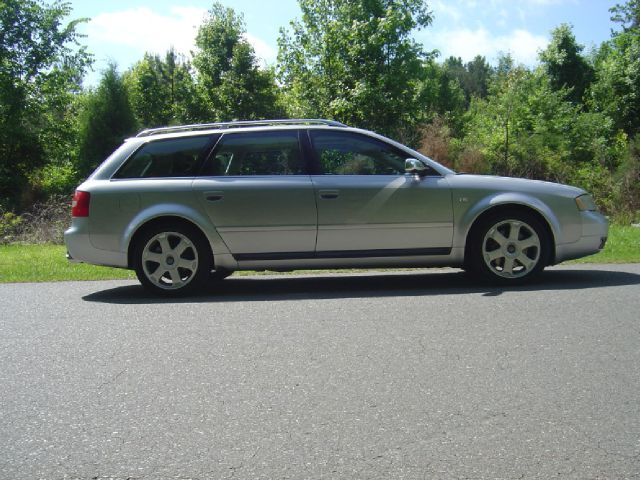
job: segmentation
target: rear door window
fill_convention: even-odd
[[[305,174],[299,144],[299,134],[297,130],[284,130],[280,131],[230,133],[223,136],[205,165],[201,174],[207,176],[286,175],[296,175]]]

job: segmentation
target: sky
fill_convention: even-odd
[[[433,13],[433,25],[414,34],[414,38],[421,43],[426,51],[437,49],[442,60],[453,54],[467,61],[479,54],[484,56],[494,65],[500,53],[510,53],[517,62],[532,67],[537,63],[538,52],[548,44],[551,30],[562,23],[572,24],[577,41],[588,51],[610,38],[611,30],[615,26],[610,20],[608,9],[624,0],[427,0],[428,9]],[[87,76],[86,83],[94,86],[109,61],[115,61],[121,71],[126,70],[148,52],[163,54],[172,46],[179,52],[187,55],[194,50],[194,40],[199,26],[212,4],[212,0],[70,0],[72,11],[70,18],[89,17],[89,21],[78,29],[87,36],[82,40],[94,57],[94,71]],[[275,64],[277,53],[277,40],[280,28],[288,26],[290,21],[301,17],[297,0],[223,0],[219,1],[244,16],[247,31],[246,38],[253,46],[257,56],[264,65]]]

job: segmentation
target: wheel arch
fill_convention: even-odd
[[[559,227],[557,220],[550,211],[545,214],[530,204],[519,202],[508,202],[492,204],[487,207],[476,214],[475,218],[471,221],[470,226],[466,233],[465,240],[464,259],[464,263],[467,264],[469,260],[470,250],[472,242],[470,241],[477,230],[483,223],[488,218],[494,215],[508,212],[512,212],[516,214],[520,212],[529,214],[535,217],[545,229],[546,239],[548,243],[549,253],[548,265],[553,265],[555,261],[556,232]]]
[[[128,267],[132,268],[131,257],[134,240],[142,229],[146,228],[154,222],[175,221],[194,227],[204,236],[212,253],[214,264],[224,263],[226,268],[234,269],[233,261],[229,261],[226,257],[232,258],[229,250],[213,223],[205,216],[196,209],[188,207],[184,205],[168,203],[164,203],[151,206],[140,211],[131,219],[120,240],[120,251],[127,254]]]
[[[138,240],[144,233],[160,224],[165,224],[178,225],[192,229],[197,232],[208,247],[212,262],[215,266],[215,258],[211,244],[208,237],[200,226],[191,220],[178,215],[166,214],[168,215],[161,215],[148,219],[144,222],[139,224],[130,236],[127,248],[127,259],[128,267],[132,268],[134,264],[133,254]]]

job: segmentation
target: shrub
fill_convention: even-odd
[[[11,212],[0,212],[0,243],[17,243],[40,244],[45,243],[62,244],[64,231],[70,223],[70,204],[69,197],[65,195],[55,195],[45,202],[37,203],[26,212],[18,216]]]
[[[16,233],[22,222],[22,218],[12,212],[5,212],[0,209],[0,244],[9,243],[16,237]]]
[[[61,164],[48,164],[41,168],[34,171],[30,176],[30,188],[36,192],[37,197],[46,198],[50,198],[54,196],[70,195],[73,191],[78,182],[78,178],[76,170],[71,162],[66,162]]]
[[[621,223],[631,223],[636,221],[640,221],[640,133],[630,141],[628,151],[625,159],[615,175],[616,188],[615,197],[617,209],[616,216]]]
[[[481,149],[473,145],[466,145],[460,153],[456,163],[456,169],[460,172],[472,174],[487,174],[492,173],[486,156]]]
[[[418,150],[421,153],[448,167],[453,168],[453,159],[451,153],[451,133],[450,129],[444,120],[440,117],[436,116],[431,124],[424,125],[420,130],[420,146]]]

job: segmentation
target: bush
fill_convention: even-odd
[[[450,129],[444,120],[440,117],[436,116],[431,124],[423,125],[419,131],[420,139],[419,152],[448,167],[453,168],[453,159],[451,153],[451,133]]]
[[[620,206],[616,204],[613,198],[613,194],[614,188],[611,173],[605,168],[598,164],[590,164],[577,169],[567,178],[567,183],[582,188],[592,194],[599,209],[606,215],[615,217]]]
[[[68,196],[55,195],[45,202],[37,203],[26,212],[18,216],[11,212],[0,212],[0,244],[15,243],[40,244],[47,243],[62,244],[64,230],[70,225],[70,202]]]
[[[9,243],[15,238],[17,230],[18,230],[22,222],[22,218],[16,215],[12,212],[5,212],[2,210],[0,210],[0,244]]]
[[[54,196],[70,195],[73,191],[78,182],[78,176],[75,168],[70,161],[60,164],[48,164],[41,168],[34,171],[30,176],[30,188],[35,192],[37,197],[42,198],[51,198]]]
[[[456,169],[460,172],[472,174],[487,174],[491,173],[490,167],[487,159],[484,153],[477,146],[467,145],[461,151],[456,162]]]
[[[640,134],[634,137],[630,142],[628,151],[625,159],[615,175],[616,188],[615,197],[617,209],[616,219],[623,223],[627,224],[640,221]]]

